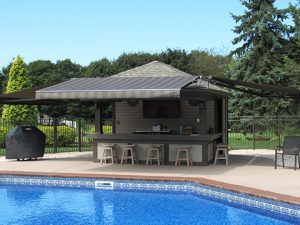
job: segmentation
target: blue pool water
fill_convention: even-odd
[[[159,192],[107,191],[101,190],[49,187],[6,185],[0,185],[0,224],[40,224],[44,225],[51,224],[101,224],[142,225],[146,224],[165,225],[174,225],[178,224],[182,225],[216,224],[256,224],[260,225],[269,224],[300,224],[300,220],[291,220],[281,221],[267,214],[258,214],[239,208],[223,204],[219,202],[201,198],[193,195],[168,192],[163,193]]]

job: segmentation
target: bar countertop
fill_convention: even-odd
[[[184,141],[193,142],[211,142],[221,137],[221,133],[213,134],[206,134],[188,135],[166,134],[102,134],[96,133],[94,134],[89,134],[88,137],[93,139],[96,141],[107,141],[111,142],[115,141],[120,142],[144,142],[158,141],[167,142],[180,142]]]

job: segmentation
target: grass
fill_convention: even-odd
[[[252,148],[259,149],[275,149],[275,147],[279,145],[278,138],[274,133],[270,132],[259,132],[261,133],[256,133],[254,137],[252,133],[244,133],[246,134],[240,133],[229,133],[229,143],[232,149],[254,149]]]
[[[253,140],[242,140],[230,139],[229,137],[229,143],[232,149],[252,149],[254,148],[254,144]],[[278,141],[255,141],[255,149],[275,149],[276,146],[278,146]]]

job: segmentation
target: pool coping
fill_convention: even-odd
[[[129,175],[119,175],[97,174],[75,173],[60,173],[38,172],[12,171],[0,171],[0,175],[25,176],[46,176],[50,177],[73,178],[97,178],[115,180],[134,180],[157,181],[164,181],[191,182],[203,185],[205,185],[217,188],[221,188],[229,191],[246,194],[252,196],[277,201],[284,203],[300,206],[300,197],[297,197],[273,192],[254,188],[217,181],[204,178],[184,177],[162,176],[151,176]]]

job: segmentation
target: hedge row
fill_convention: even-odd
[[[105,134],[112,134],[112,125],[104,125],[102,127],[104,135]],[[96,131],[95,132],[95,127],[93,127],[89,129],[88,133],[95,133]]]
[[[8,128],[1,126],[0,127],[0,145],[4,147],[6,137],[9,131]]]
[[[57,134],[58,132],[57,139],[57,146],[66,146],[66,145],[74,143],[76,138],[76,129],[65,125],[59,125],[61,126],[57,126]],[[54,142],[54,126],[39,125],[38,127],[41,131],[45,133],[46,137],[46,145],[48,145],[53,146]]]
[[[66,146],[66,145],[74,143],[76,138],[76,129],[65,125],[61,125],[57,127],[58,137],[57,136],[58,141],[57,145],[60,146]],[[49,146],[53,146],[54,142],[54,126],[40,125],[38,127],[41,131],[45,133],[46,137],[46,145]],[[0,145],[4,146],[6,137],[9,131],[7,127],[0,126]]]

